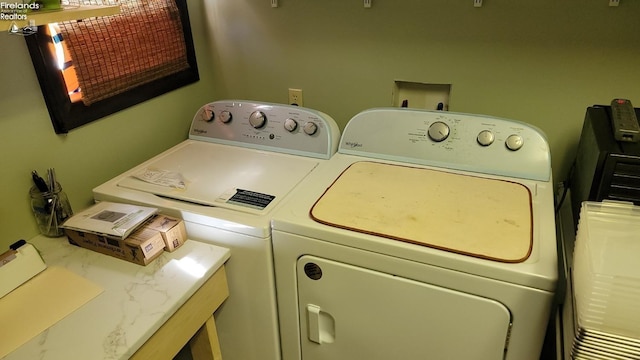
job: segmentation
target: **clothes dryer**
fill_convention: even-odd
[[[238,100],[224,100],[206,104],[198,110],[192,121],[188,139],[94,189],[94,199],[138,204],[157,207],[161,212],[184,219],[189,239],[211,243],[231,249],[231,257],[226,266],[230,295],[215,315],[223,355],[226,360],[280,360],[280,346],[277,316],[270,226],[271,214],[300,182],[312,173],[319,164],[329,159],[337,149],[339,130],[334,120],[327,114],[302,107]]]
[[[553,190],[549,146],[541,131],[525,123],[479,115],[392,108],[366,110],[352,118],[344,129],[337,154],[301,183],[274,216],[272,228],[279,312],[284,360],[415,359],[538,360],[553,303],[558,275]]]

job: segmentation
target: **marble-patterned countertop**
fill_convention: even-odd
[[[105,289],[102,293],[4,358],[10,360],[39,359],[43,360],[96,359],[127,359],[147,341],[160,327],[169,318],[199,289],[201,285],[219,269],[230,256],[230,249],[190,240],[172,253],[166,252],[146,267],[68,244],[66,237],[52,238],[38,236],[28,241],[39,250],[47,266],[62,266]]]

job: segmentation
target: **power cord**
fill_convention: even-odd
[[[573,178],[575,167],[576,162],[574,161],[571,166],[567,177],[566,180],[563,181],[559,183],[562,187],[562,193],[559,200],[557,202],[555,208],[555,214],[558,214],[566,198],[567,193],[569,189],[571,186],[571,182]]]

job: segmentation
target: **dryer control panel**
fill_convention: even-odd
[[[339,148],[340,153],[420,164],[474,172],[543,181],[549,181],[551,177],[551,165],[549,145],[543,133],[538,129],[528,124],[517,121],[486,116],[448,112],[400,108],[378,108],[364,111],[353,117],[344,129]]]
[[[288,105],[239,100],[224,100],[208,103],[199,109],[193,119],[189,134],[190,139],[252,148],[319,158],[328,159],[336,152],[340,135],[338,126],[330,115],[311,109]]]

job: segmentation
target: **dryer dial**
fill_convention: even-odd
[[[523,145],[524,140],[523,140],[522,136],[515,134],[513,134],[508,137],[505,142],[506,147],[510,150],[515,151],[519,150]]]
[[[252,127],[258,129],[264,127],[266,123],[267,119],[265,114],[261,111],[255,111],[249,115],[249,122]]]
[[[495,138],[493,133],[488,130],[484,130],[479,133],[477,137],[477,141],[480,145],[484,146],[488,146],[492,144],[493,143]]]
[[[428,130],[428,134],[431,139],[436,142],[440,142],[446,139],[450,135],[450,130],[449,126],[445,123],[440,121],[436,121],[430,125]]]

